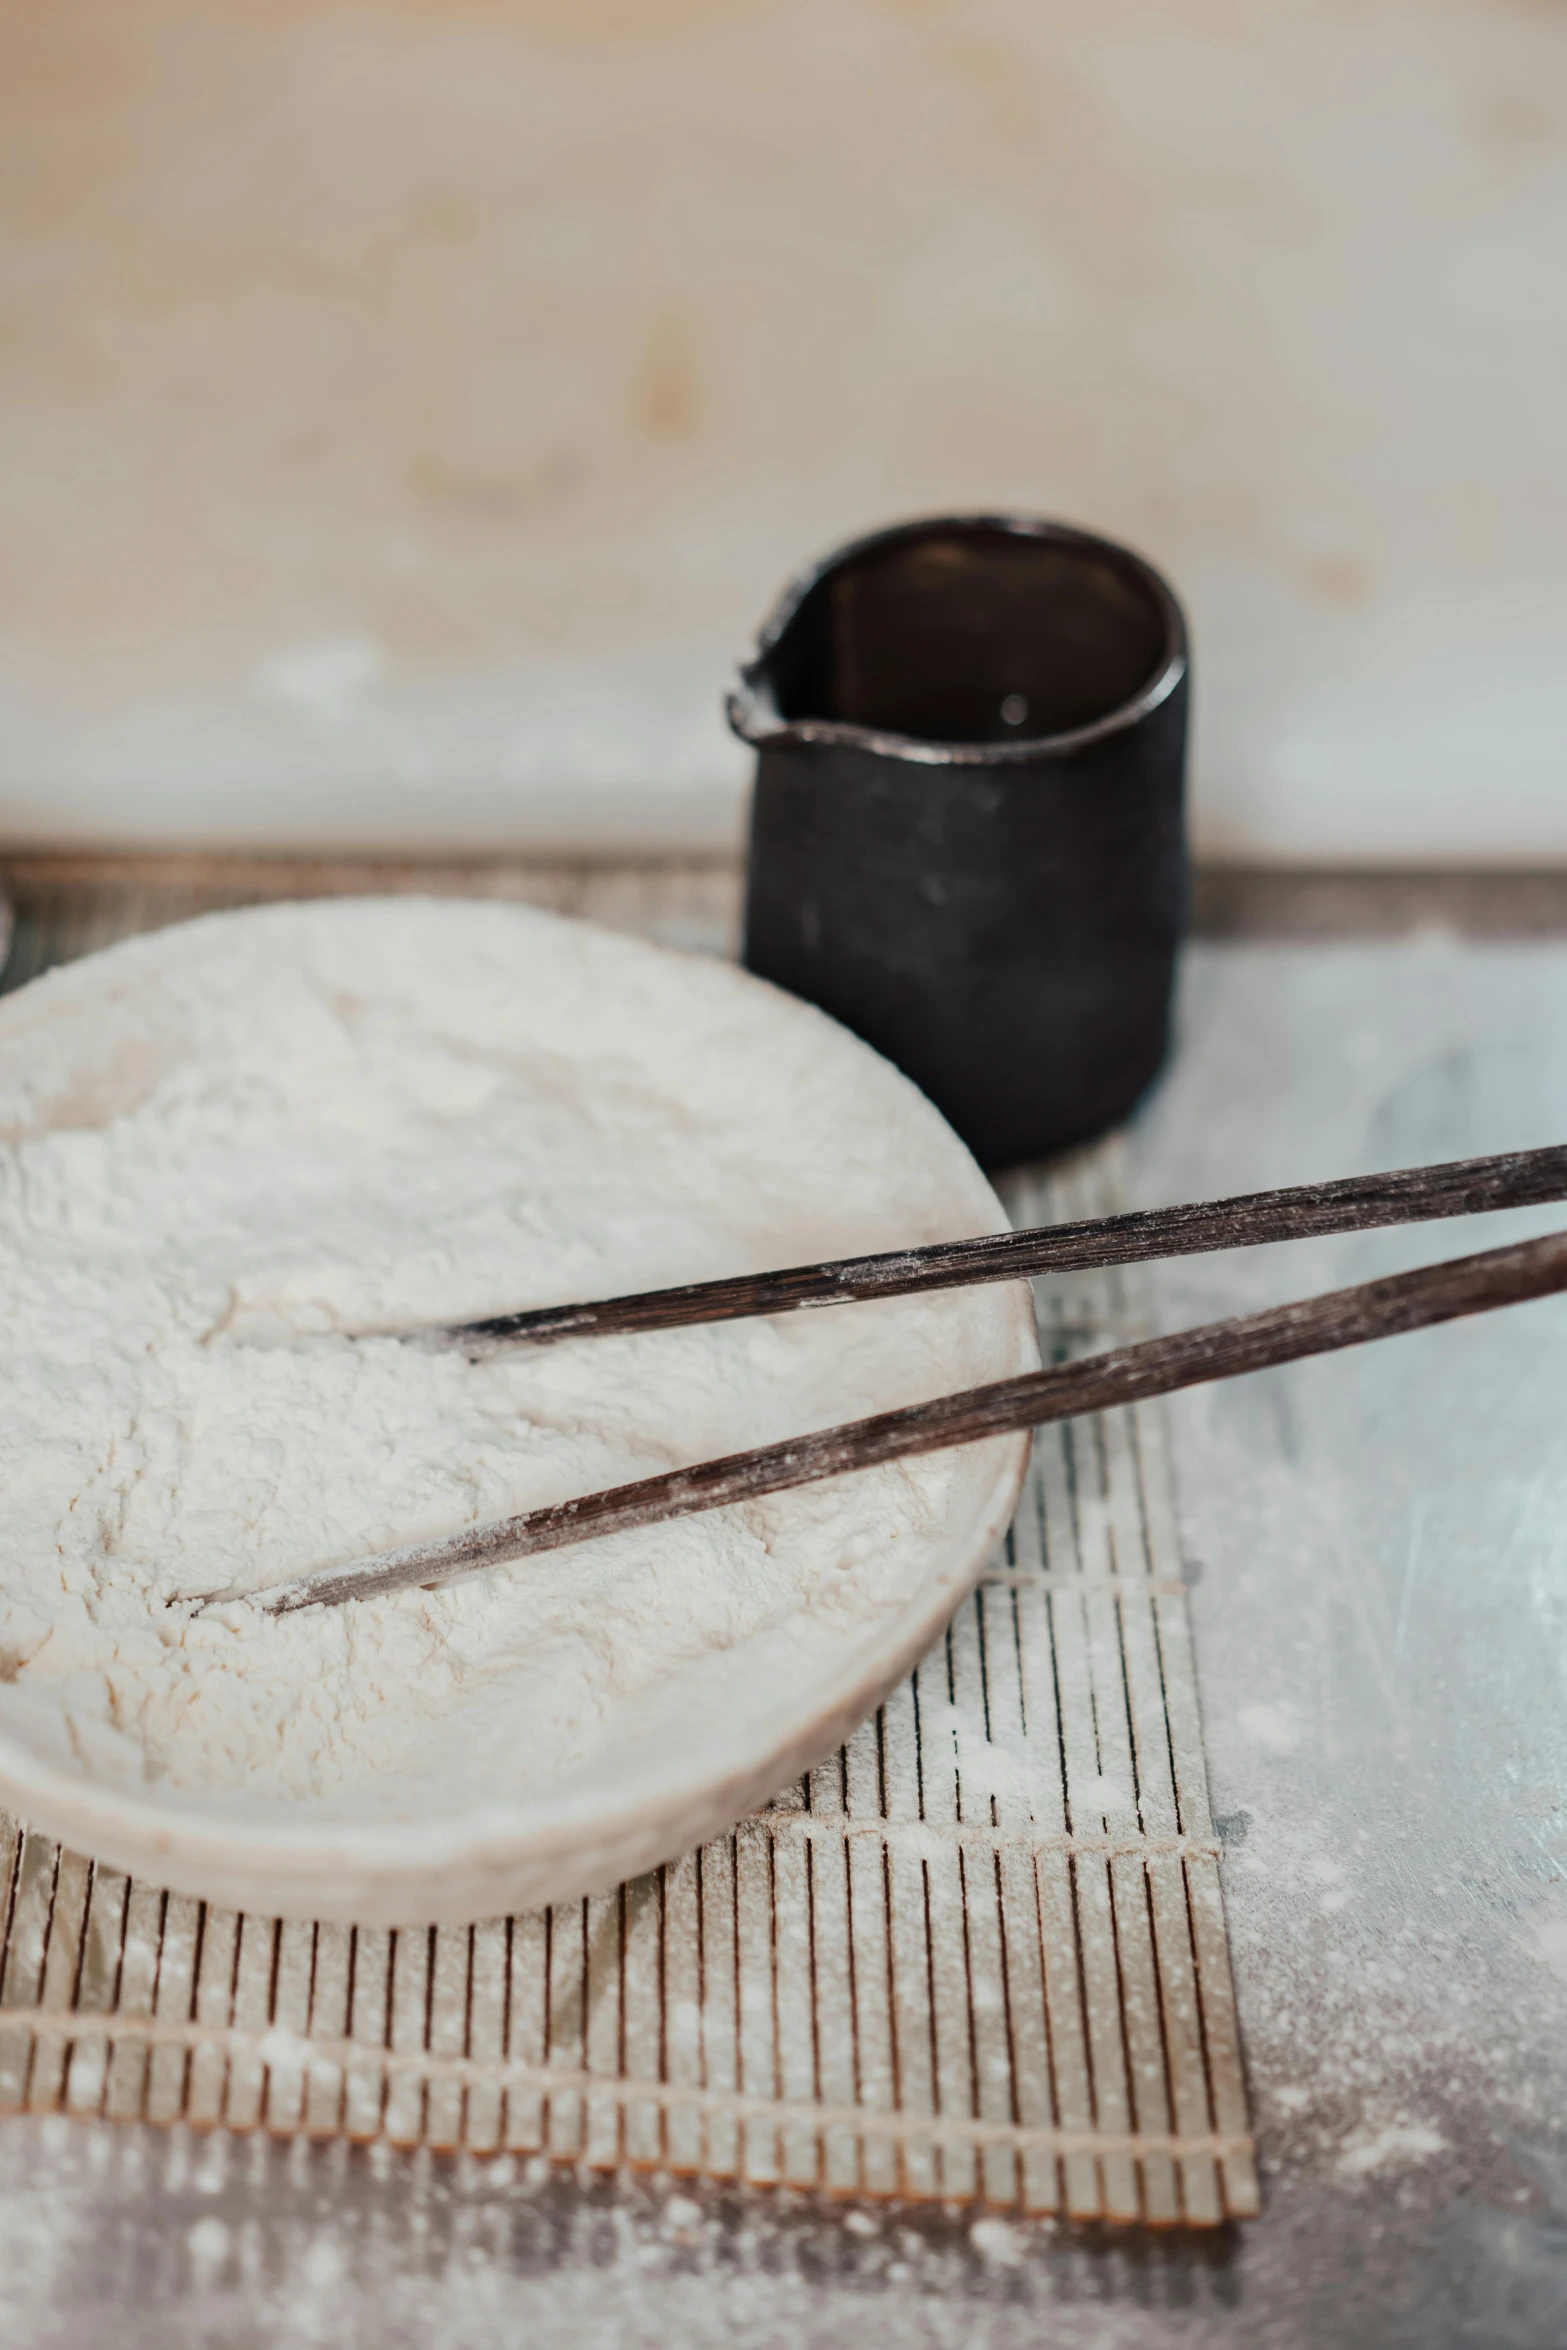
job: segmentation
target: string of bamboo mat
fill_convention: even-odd
[[[1164,1426],[1158,1404],[1140,1403],[1041,1431],[1018,1519],[992,1569],[930,1656],[844,1748],[727,1837],[589,1901],[464,1928],[385,1932],[234,1915],[120,1876],[22,1827],[0,1830],[0,2108],[376,2141],[843,2194],[980,2202],[1083,2219],[1208,2225],[1255,2211],[1257,2192]],[[1054,1282],[1040,1324],[1046,1362],[1062,1362],[1146,1326],[1130,1274],[1092,1267]],[[1052,1224],[1114,1211],[1114,1153],[1101,1150],[1022,1186],[1008,1201],[1018,1223]],[[168,916],[168,899],[104,883],[94,904],[91,941]],[[75,932],[35,925],[23,942],[32,969],[87,927],[61,898]],[[627,897],[627,914],[653,928],[660,908]]]

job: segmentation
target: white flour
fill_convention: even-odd
[[[311,1568],[1011,1370],[1001,1299],[983,1292],[637,1339],[578,1342],[479,1364],[341,1331],[457,1317],[951,1234],[955,1188],[971,1231],[996,1227],[994,1197],[904,1082],[801,1007],[759,1024],[756,995],[727,972],[517,908],[382,900],[218,917],[40,983],[0,1016],[0,1275],[7,1305],[0,1368],[0,1725],[95,1777],[256,1808],[303,1801],[322,1814],[426,1818],[593,1770],[634,1768],[635,1744],[816,1671],[898,1589],[916,1582],[970,1502],[975,1456],[948,1455],[565,1552],[447,1588],[273,1621],[240,1603],[197,1615],[191,1597],[221,1587],[260,1588]]]

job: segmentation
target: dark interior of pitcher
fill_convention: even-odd
[[[1052,736],[1091,726],[1136,699],[1162,672],[1175,648],[1173,619],[1139,566],[1097,543],[979,523],[945,523],[871,542],[832,567],[808,589],[766,662],[779,715],[786,720],[827,720],[934,742],[985,743]]]

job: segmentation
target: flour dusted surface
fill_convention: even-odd
[[[1013,1369],[998,1298],[980,1293],[523,1352],[482,1363],[347,1335],[950,1235],[955,1145],[902,1081],[803,1007],[759,1023],[755,988],[731,974],[520,908],[407,900],[266,909],[136,943],[24,992],[0,1020],[0,1261],[8,1339],[0,1365],[0,1727],[95,1778],[253,1810],[300,1803],[320,1817],[428,1818],[639,1765],[665,1741],[822,1671],[892,1595],[917,1583],[972,1492],[974,1455],[942,1456],[564,1552],[452,1586],[273,1621],[241,1603],[197,1614],[193,1598],[218,1587],[261,1588],[302,1571]],[[996,1226],[995,1200],[972,1171],[972,1231]]]

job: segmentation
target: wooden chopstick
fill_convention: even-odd
[[[1553,1147],[1284,1189],[709,1281],[604,1300],[519,1311],[460,1324],[392,1333],[439,1349],[480,1356],[515,1345],[551,1343],[565,1338],[645,1332],[956,1287],[1422,1221],[1567,1199],[1567,1146]]]
[[[447,1581],[564,1545],[718,1507],[917,1454],[945,1449],[1567,1290],[1567,1234],[1557,1234],[1211,1324],[587,1495],[454,1536],[307,1575],[249,1597],[273,1615]]]

